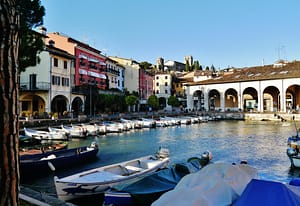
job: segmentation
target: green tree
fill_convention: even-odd
[[[131,111],[132,106],[136,104],[138,99],[139,98],[134,95],[130,95],[125,97],[125,101],[129,108],[129,111]]]
[[[213,64],[210,69],[211,69],[211,72],[212,70],[215,74],[216,71],[216,69]]]
[[[159,101],[156,95],[152,94],[154,95],[151,95],[148,99],[147,103],[149,107],[150,107],[154,110],[157,110],[159,107]]]
[[[40,60],[37,54],[44,49],[44,44],[43,40],[42,35],[32,30],[42,25],[43,25],[43,17],[45,14],[45,8],[41,5],[40,0],[19,0],[20,18],[20,30],[19,32],[20,36],[19,59],[19,72],[25,71],[26,68],[30,66],[35,66]]]
[[[139,63],[140,67],[146,70],[151,70],[151,68],[152,64],[145,61],[143,62],[141,62]]]
[[[20,20],[20,11],[18,7],[20,6],[20,1],[16,0],[1,0],[0,3],[0,63],[1,67],[0,72],[0,103],[1,107],[0,112],[0,185],[0,205],[12,206],[19,204],[18,196],[19,196],[19,168],[18,159],[19,161],[18,144],[19,125],[18,116],[18,68],[20,33],[19,34]]]
[[[173,107],[177,107],[181,104],[180,103],[177,97],[175,96],[170,96],[167,101],[167,104]]]
[[[188,61],[186,61],[185,64],[185,71],[188,72],[192,69],[191,68]]]
[[[200,65],[198,60],[197,60],[195,61],[194,62],[194,70],[199,70],[200,69]]]

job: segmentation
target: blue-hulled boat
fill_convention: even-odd
[[[20,171],[21,177],[25,177],[29,175],[36,174],[42,174],[53,171],[68,167],[72,165],[90,160],[93,158],[95,158],[99,150],[98,145],[94,142],[92,142],[91,145],[87,146],[69,149],[56,150],[38,154],[32,154],[24,155],[20,156]]]

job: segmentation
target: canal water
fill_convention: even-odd
[[[55,191],[53,179],[54,175],[61,177],[89,169],[123,161],[154,153],[161,146],[169,149],[170,153],[171,164],[173,163],[186,161],[190,157],[199,156],[206,150],[212,151],[213,157],[213,162],[217,162],[238,163],[244,159],[250,165],[258,169],[260,179],[273,180],[287,182],[293,177],[299,177],[299,171],[294,171],[290,170],[290,162],[286,154],[287,142],[288,137],[296,134],[297,123],[290,122],[252,121],[210,121],[207,123],[152,129],[145,129],[130,131],[118,134],[109,134],[101,136],[89,137],[83,140],[75,139],[69,141],[69,148],[77,147],[87,145],[94,141],[98,143],[100,149],[97,159],[93,161],[61,171],[54,172],[45,176],[39,177],[35,175],[29,180],[21,180],[21,184],[44,193],[55,196]]]

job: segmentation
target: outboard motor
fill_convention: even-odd
[[[209,151],[205,151],[204,153],[203,151],[202,158],[207,159],[210,161],[212,160],[213,156],[211,152]]]
[[[156,153],[156,157],[162,159],[169,157],[169,150],[165,148],[162,148],[160,147],[158,152]]]
[[[296,150],[293,148],[288,148],[287,150],[287,154],[288,156],[292,156],[297,154]]]

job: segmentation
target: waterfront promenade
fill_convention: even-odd
[[[111,121],[118,120],[121,118],[127,119],[150,118],[157,119],[160,117],[168,116],[172,117],[181,116],[201,116],[206,117],[212,120],[235,120],[258,121],[300,121],[300,113],[266,113],[246,112],[248,113],[240,112],[204,112],[198,111],[196,112],[192,111],[188,112],[178,111],[174,112],[159,111],[155,112],[137,112],[127,113],[107,114],[103,114],[91,117],[84,115],[79,115],[77,118],[63,117],[55,119],[36,119],[32,118],[27,120],[21,118],[19,121],[20,130],[22,131],[24,127],[46,128],[49,126],[56,126],[64,124],[73,124],[87,122],[92,122]]]

